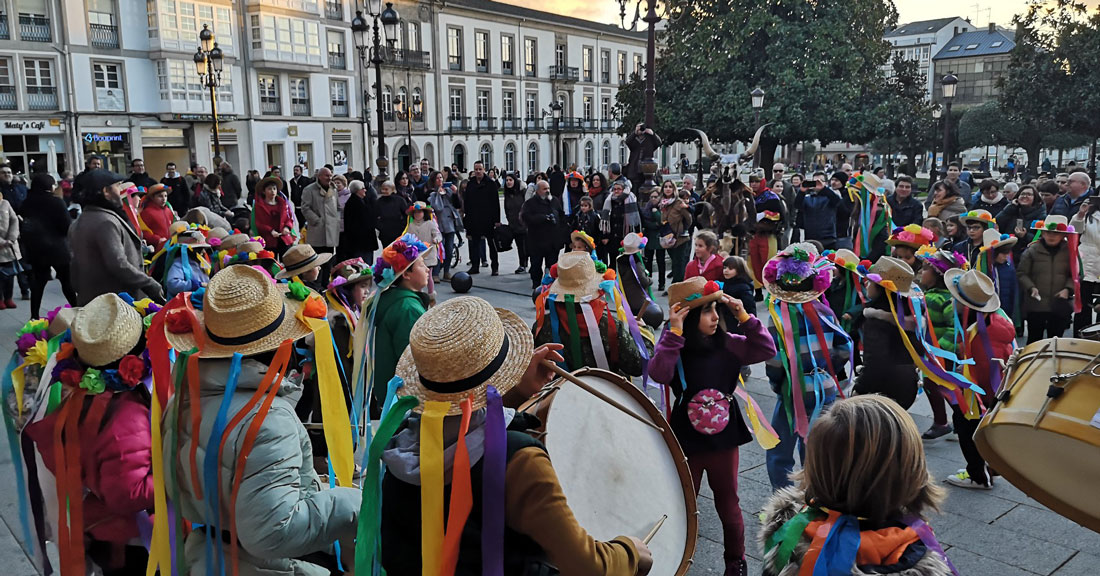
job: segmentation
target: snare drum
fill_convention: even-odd
[[[668,424],[654,405],[639,389],[618,375],[604,370],[584,368],[573,374],[640,416],[646,417],[664,431],[659,432],[639,422],[576,385],[562,379],[556,380],[520,409],[537,414],[543,423],[541,439],[547,450],[570,508],[581,526],[594,538],[605,542],[623,534],[643,539],[663,516],[667,518],[648,546],[653,553],[653,575],[683,576],[690,568],[698,536],[696,499],[686,458]]]
[[[1056,512],[1090,529],[1100,532],[1100,501],[1095,490],[1100,480],[1100,342],[1076,339],[1054,338],[1033,343],[1022,349],[1009,363],[1002,389],[998,394],[999,403],[985,416],[975,435],[977,447],[990,466],[1015,486]]]

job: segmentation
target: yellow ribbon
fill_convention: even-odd
[[[439,576],[444,539],[444,470],[443,419],[451,407],[451,403],[428,401],[425,406],[420,425],[420,469],[421,491],[422,553],[422,576]]]
[[[354,462],[351,426],[348,408],[345,402],[336,362],[336,357],[330,327],[326,320],[308,317],[303,314],[304,306],[297,313],[298,318],[309,326],[314,335],[315,351],[315,366],[322,413],[324,435],[328,448],[330,461],[340,487],[353,487]]]
[[[162,410],[156,391],[151,394],[151,436],[152,464],[154,480],[154,509],[158,511],[167,511],[167,502],[161,426]],[[154,515],[154,522],[146,573],[146,576],[155,576],[160,568],[161,573],[172,573],[172,562],[169,525],[168,520],[169,514],[161,512]],[[177,508],[176,514],[181,513]],[[193,438],[193,442],[199,441]]]
[[[16,399],[19,417],[21,417],[24,409],[24,391],[25,387],[24,374],[24,369],[28,364],[25,362],[21,364],[11,372],[11,376],[13,385],[13,389]]]
[[[748,416],[754,436],[760,446],[766,450],[770,450],[779,444],[780,440],[778,436],[768,422],[761,420],[760,415],[761,415],[760,408],[748,393],[747,389],[745,388],[743,379],[739,376],[739,380],[740,384],[735,388],[735,395],[742,399],[746,403],[745,412]]]
[[[916,351],[901,325],[895,321],[894,323],[898,330],[904,345],[911,358],[920,369],[923,374],[937,384],[950,391],[959,389],[955,384],[936,375],[928,368],[927,363],[921,355]],[[893,297],[888,297],[891,313],[895,319],[898,317]]]

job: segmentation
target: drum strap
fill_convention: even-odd
[[[565,295],[565,310],[567,318],[569,334],[569,339],[568,346],[573,365],[569,369],[577,369],[583,366],[584,364],[580,342],[580,333],[577,318],[576,303],[573,295]]]

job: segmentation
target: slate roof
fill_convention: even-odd
[[[962,33],[949,40],[939,52],[933,56],[933,60],[941,60],[968,57],[1007,54],[1014,48],[1015,44],[1012,33],[999,29],[991,31],[987,28],[983,29]]]
[[[886,33],[884,37],[889,38],[921,34],[933,33],[941,29],[956,19],[955,17],[944,18],[908,23],[900,26]]]

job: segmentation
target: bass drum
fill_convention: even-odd
[[[1087,327],[1081,330],[1079,334],[1081,338],[1094,341],[1100,341],[1100,322]]]
[[[649,544],[653,557],[652,575],[682,576],[689,571],[698,537],[696,499],[686,458],[668,424],[651,400],[631,383],[614,373],[598,369],[583,368],[574,375],[643,418],[660,427],[661,431],[648,427],[574,384],[562,379],[551,382],[540,395],[526,403],[521,409],[536,414],[543,423],[540,438],[546,447],[569,505],[580,525],[595,539],[605,541],[624,535],[644,539],[663,516],[668,516]]]
[[[1092,530],[1100,532],[1100,498],[1096,498],[1096,487],[1100,482],[1100,341],[1054,338],[1033,343],[1020,350],[1009,362],[998,399],[999,403],[985,416],[975,435],[977,447],[989,466],[1021,490],[1058,513]]]

